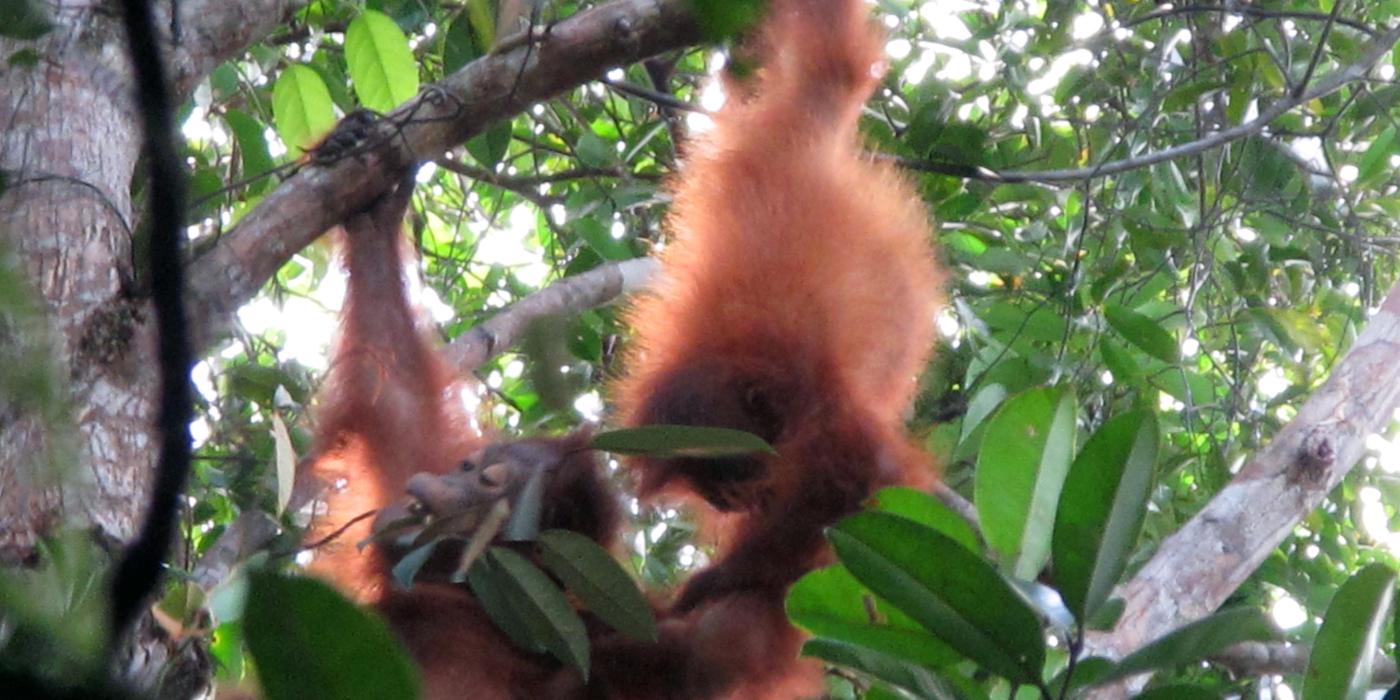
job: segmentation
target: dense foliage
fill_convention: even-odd
[[[788,601],[793,621],[817,635],[808,650],[840,667],[830,683],[835,697],[1005,697],[1022,692],[1054,697],[1139,670],[1162,668],[1151,692],[1192,697],[1239,693],[1347,698],[1373,682],[1354,671],[1395,644],[1385,619],[1400,542],[1400,451],[1374,437],[1372,454],[1278,548],[1218,614],[1117,664],[1077,659],[1088,628],[1110,628],[1118,609],[1110,593],[1277,434],[1347,349],[1395,277],[1400,52],[1388,27],[1400,24],[1400,2],[1324,0],[1169,5],[1131,0],[881,0],[876,7],[890,31],[890,70],[863,123],[873,153],[905,163],[939,225],[939,246],[953,277],[939,350],[910,423],[942,461],[946,485],[977,508],[977,529],[928,495],[895,491],[830,534],[844,565],[804,578]],[[724,52],[713,45],[627,67],[497,125],[421,171],[414,223],[431,311],[448,339],[555,280],[655,250],[665,242],[666,179],[684,156],[684,139],[724,97],[713,81]],[[317,0],[293,24],[215,71],[181,110],[195,206],[190,216],[196,253],[260,202],[303,149],[358,106],[384,112],[477,57],[529,20],[497,22],[488,1]],[[305,410],[324,364],[343,281],[325,244],[299,252],[241,314],[238,331],[195,370],[200,396],[195,473],[176,569],[189,571],[239,513],[261,509],[294,526],[298,514],[283,512],[293,463],[308,447]],[[484,419],[506,434],[552,433],[606,417],[606,382],[628,337],[613,306],[588,311],[482,368]],[[238,573],[205,595],[194,579],[176,580],[163,610],[184,632],[212,640],[221,680],[233,684],[249,673],[241,642],[268,609],[241,610],[247,579]],[[630,567],[649,584],[671,583],[700,558],[684,513],[633,504]],[[1193,663],[1242,640],[1315,642],[1312,672]],[[329,615],[354,615],[315,590],[254,578],[284,635],[299,622],[278,616],[303,604]],[[296,527],[250,568],[290,566]],[[701,2],[698,10],[722,27],[743,14],[727,3]],[[543,24],[579,11],[574,2],[547,2],[533,20]],[[1317,95],[1333,76],[1354,68],[1363,78]]]

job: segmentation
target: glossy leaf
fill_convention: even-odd
[[[1031,682],[1039,677],[1045,656],[1045,644],[1039,620],[1023,599],[993,569],[961,545],[937,531],[901,517],[883,513],[867,512],[848,517],[827,533],[842,563],[863,585],[913,618],[951,647],[989,671],[1017,682]]]
[[[540,534],[541,560],[546,569],[559,578],[587,609],[608,625],[634,639],[649,641],[656,640],[657,626],[650,605],[633,580],[609,553],[592,540],[578,533],[565,530],[551,530]]]
[[[1328,607],[1322,626],[1315,639],[1303,685],[1303,696],[1309,700],[1359,700],[1366,697],[1372,682],[1372,661],[1379,650],[1381,631],[1387,621],[1396,583],[1396,573],[1385,564],[1371,564],[1355,574],[1342,586]]]
[[[975,553],[981,552],[977,534],[966,520],[932,495],[910,487],[888,487],[878,491],[872,499],[871,509],[904,517],[939,531]]]
[[[987,543],[1000,554],[1017,576],[1028,580],[1034,578],[1050,557],[1050,545],[1057,504],[1074,449],[1076,404],[1073,393],[1063,388],[1040,388],[1028,391],[1009,399],[988,423],[977,462],[974,499]]]
[[[589,668],[589,640],[584,624],[563,593],[544,573],[529,561],[514,552],[497,546],[488,552],[487,558],[502,575],[500,580],[509,606],[528,629],[532,638],[558,660],[575,668],[587,679]]]
[[[1123,573],[1138,537],[1146,511],[1160,437],[1155,417],[1151,413],[1140,411],[1116,416],[1108,421],[1089,439],[1072,465],[1061,496],[1053,534],[1053,568],[1055,584],[1070,609],[1081,621],[1094,617]]]
[[[1111,327],[1124,338],[1148,354],[1169,364],[1176,364],[1179,360],[1179,348],[1174,338],[1155,321],[1151,318],[1122,306],[1110,304],[1104,308],[1105,317]]]
[[[276,129],[283,142],[295,153],[308,150],[335,125],[336,121],[329,92],[316,71],[304,65],[290,65],[284,70],[275,83],[273,93],[273,112]]]
[[[316,579],[261,573],[251,575],[247,603],[243,617],[246,640],[256,665],[264,694],[270,700],[356,700],[411,700],[418,697],[418,684],[413,667],[382,620],[339,595],[328,585]]]
[[[374,10],[365,10],[348,25],[345,36],[346,65],[358,99],[365,108],[384,113],[414,97],[419,89],[418,65],[408,44],[407,38],[390,17]]]
[[[933,669],[943,668],[961,658],[952,649],[899,610],[876,598],[842,566],[835,565],[810,572],[797,581],[789,591],[786,603],[787,613],[794,624],[815,636],[886,654],[902,661]]]

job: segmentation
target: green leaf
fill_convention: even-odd
[[[273,116],[277,132],[289,149],[295,151],[306,151],[335,125],[336,121],[329,92],[318,73],[310,67],[302,65],[291,65],[286,68],[278,78],[273,88]]]
[[[1396,573],[1385,564],[1370,564],[1351,577],[1340,589],[1329,606],[1313,646],[1304,680],[1303,696],[1309,700],[1358,700],[1366,697],[1372,678],[1372,661],[1379,648],[1381,630],[1387,618],[1396,583]]]
[[[469,16],[459,15],[450,25],[444,36],[443,55],[443,74],[451,74],[483,55],[484,51],[478,43],[472,28]]]
[[[241,162],[242,177],[247,178],[267,174],[274,168],[275,164],[268,149],[262,125],[246,113],[236,109],[229,109],[224,114],[224,120],[233,134],[237,144]],[[265,192],[275,183],[272,177],[266,177],[249,185],[248,191],[253,194]]]
[[[579,138],[576,144],[576,150],[580,164],[591,167],[607,167],[615,162],[617,153],[614,147],[591,131],[587,131]]]
[[[776,454],[772,447],[756,435],[738,430],[723,428],[675,425],[654,425],[643,427],[602,432],[594,436],[590,443],[590,448],[626,455],[644,455],[661,458],[692,457],[706,458],[740,456],[758,453]]]
[[[31,40],[40,38],[53,29],[53,23],[45,10],[44,5],[36,0],[6,0],[0,3],[0,36],[21,40]]]
[[[872,510],[901,516],[937,530],[975,553],[980,553],[981,549],[977,535],[970,524],[950,508],[931,494],[908,487],[887,487],[877,492],[873,498]]]
[[[689,0],[689,5],[706,41],[716,41],[723,40],[738,34],[755,23],[761,15],[764,2],[760,0]]]
[[[1146,316],[1121,306],[1109,304],[1104,309],[1107,322],[1113,329],[1131,343],[1150,355],[1169,364],[1176,364],[1179,360],[1179,348],[1173,337],[1156,322]]]
[[[501,547],[493,547],[486,556],[503,575],[501,580],[511,609],[528,628],[532,637],[556,659],[577,669],[587,681],[589,669],[589,643],[586,628],[562,591],[537,567],[519,554]]]
[[[245,635],[266,697],[270,700],[412,699],[418,697],[418,684],[412,665],[382,620],[337,594],[329,585],[314,579],[265,573],[251,574],[247,605],[243,618]]]
[[[905,518],[884,513],[866,512],[844,519],[827,533],[842,563],[866,587],[913,618],[948,645],[991,672],[1019,683],[1038,682],[1045,657],[1045,644],[1040,620],[1022,597],[976,555],[943,534]]]
[[[1256,609],[1235,608],[1217,613],[1179,628],[1152,642],[1121,660],[1111,672],[1099,679],[1096,683],[1104,683],[1153,670],[1175,668],[1204,659],[1232,645],[1248,641],[1270,641],[1277,638],[1277,632],[1264,614]]]
[[[478,163],[489,170],[494,170],[498,164],[507,153],[512,137],[511,121],[507,120],[491,126],[466,142],[466,149]]]
[[[1374,184],[1375,180],[1391,172],[1390,157],[1397,151],[1395,143],[1397,132],[1393,125],[1383,130],[1365,151],[1359,162],[1356,184],[1361,185]]]
[[[546,653],[542,640],[536,638],[530,626],[516,609],[512,591],[508,586],[506,575],[491,557],[480,557],[472,564],[467,574],[467,582],[473,595],[491,620],[518,648],[535,653]]]
[[[419,89],[418,66],[406,37],[390,17],[374,10],[366,10],[350,23],[346,31],[345,46],[347,69],[361,104],[372,110],[385,113],[414,97]]]
[[[805,641],[801,654],[853,669],[863,674],[914,694],[917,698],[927,698],[935,700],[962,700],[965,696],[954,686],[927,669],[881,652],[832,640],[818,638]]]
[[[1077,406],[1073,392],[1065,388],[1035,388],[1013,397],[1002,406],[987,425],[977,461],[974,497],[986,542],[1010,563],[1016,576],[1028,580],[1034,579],[1048,560],[1057,504],[1074,450]]]
[[[1109,420],[1089,439],[1071,467],[1060,500],[1055,523],[1052,548],[1054,580],[1069,609],[1082,621],[1094,617],[1125,569],[1141,529],[1151,486],[1160,438],[1155,416],[1144,410],[1120,415]]]
[[[550,530],[541,534],[538,541],[541,547],[541,560],[544,566],[565,584],[586,608],[608,625],[634,639],[653,642],[657,636],[657,626],[649,604],[636,584],[611,555],[594,541],[578,533],[566,530]]]
[[[816,636],[883,653],[906,662],[934,669],[942,668],[959,660],[959,656],[949,647],[899,610],[873,597],[845,567],[833,565],[807,573],[793,585],[787,596],[786,607],[790,619],[796,625]]]
[[[624,260],[634,257],[631,249],[625,240],[614,239],[609,229],[600,222],[597,217],[579,217],[570,222],[570,228],[586,241],[591,248],[606,260]]]

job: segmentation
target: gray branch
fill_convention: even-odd
[[[1113,632],[1089,635],[1089,652],[1116,659],[1169,631],[1213,612],[1238,588],[1308,513],[1312,512],[1364,454],[1366,437],[1386,430],[1400,402],[1400,364],[1394,361],[1400,350],[1400,287],[1398,283],[1328,378],[1301,407],[1296,417],[1276,435],[1272,443],[1257,453],[1205,507],[1175,533],[1165,539],[1149,562],[1114,593],[1126,601],[1126,609]],[[1098,690],[1092,697],[1118,697],[1123,688]]]
[[[195,341],[205,348],[238,307],[251,298],[293,253],[354,212],[363,209],[388,187],[396,173],[409,163],[436,158],[491,125],[539,102],[602,76],[608,69],[698,42],[699,32],[684,0],[618,0],[579,13],[552,26],[534,45],[499,50],[474,61],[389,115],[405,125],[367,153],[326,165],[309,165],[282,183],[212,248],[191,263],[190,317],[199,321]]]

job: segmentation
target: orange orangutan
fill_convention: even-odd
[[[800,635],[787,621],[782,601],[795,579],[829,558],[822,529],[853,511],[880,486],[931,481],[929,460],[908,440],[902,423],[931,346],[940,283],[926,210],[899,172],[863,153],[856,126],[863,104],[878,82],[883,35],[871,25],[862,0],[776,0],[751,42],[763,62],[757,76],[714,117],[714,128],[690,144],[675,191],[661,281],[627,315],[636,332],[625,375],[612,392],[623,425],[681,424],[745,429],[770,441],[777,454],[734,458],[641,459],[631,462],[643,498],[665,493],[696,497],[696,507],[711,514],[720,543],[712,563],[689,579],[670,603],[659,607],[660,640],[642,644],[603,629],[592,630],[592,666],[588,683],[549,658],[519,650],[491,624],[469,591],[446,583],[420,583],[405,591],[388,582],[386,553],[334,543],[321,551],[313,567],[379,610],[416,658],[429,698],[759,699],[800,697],[821,692],[819,666],[798,659]],[[335,487],[315,535],[336,529],[354,515],[398,501],[413,472],[449,473],[486,443],[459,401],[457,379],[438,356],[426,326],[404,292],[405,242],[399,230],[409,182],[370,210],[347,221],[348,307],[320,406],[315,474]],[[614,540],[620,521],[617,503],[591,457],[578,452],[556,471],[546,494],[543,526],[575,528],[606,546]],[[368,525],[337,540],[358,542]]]

